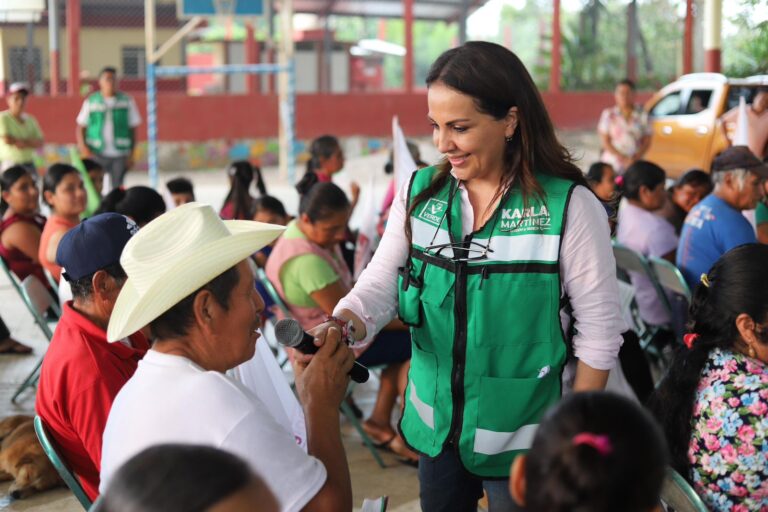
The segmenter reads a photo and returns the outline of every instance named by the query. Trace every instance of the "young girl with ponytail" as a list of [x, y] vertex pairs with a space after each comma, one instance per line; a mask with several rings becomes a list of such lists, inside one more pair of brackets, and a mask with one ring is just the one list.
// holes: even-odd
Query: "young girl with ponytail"
[[227, 195], [220, 211], [220, 218], [227, 220], [251, 220], [254, 213], [254, 208], [256, 199], [250, 195], [250, 190], [251, 183], [255, 181], [255, 185], [262, 197], [267, 194], [266, 186], [263, 180], [260, 168], [245, 160], [232, 162], [227, 171], [230, 183], [230, 189]]
[[667, 452], [662, 432], [649, 414], [634, 402], [615, 394], [603, 392], [586, 392], [570, 394], [547, 414], [537, 430], [529, 453], [517, 457], [513, 463], [510, 479], [510, 491], [517, 504], [532, 512], [660, 512], [659, 498], [667, 464]]
[[768, 510], [768, 364], [768, 273], [764, 270], [768, 257], [768, 245], [748, 244], [733, 249], [721, 257], [707, 274], [703, 274], [694, 294], [690, 311], [689, 333], [685, 337], [685, 346], [679, 350], [667, 375], [651, 399], [650, 406], [661, 423], [669, 444], [673, 467], [694, 485], [695, 489], [712, 511], [737, 511]]

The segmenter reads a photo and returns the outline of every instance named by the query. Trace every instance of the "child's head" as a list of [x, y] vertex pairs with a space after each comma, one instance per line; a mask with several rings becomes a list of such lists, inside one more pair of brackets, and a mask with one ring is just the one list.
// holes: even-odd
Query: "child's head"
[[666, 174], [659, 166], [649, 161], [639, 160], [630, 165], [624, 174], [621, 187], [623, 196], [635, 204], [647, 210], [655, 210], [660, 208], [664, 205], [665, 197], [665, 186]]
[[74, 167], [67, 164], [57, 163], [49, 167], [43, 180], [43, 199], [51, 208], [54, 213], [61, 216], [78, 216], [85, 210], [86, 202], [86, 192], [79, 171]]
[[160, 194], [153, 189], [145, 186], [135, 186], [127, 189], [120, 187], [114, 189], [103, 198], [100, 206], [96, 213], [115, 212], [129, 217], [136, 222], [139, 227], [142, 227], [150, 222], [155, 218], [165, 213], [166, 207], [165, 202]]
[[612, 166], [604, 162], [598, 162], [592, 163], [586, 175], [586, 178], [591, 188], [601, 201], [606, 202], [610, 201], [613, 197], [615, 192], [615, 172]]
[[713, 183], [710, 175], [704, 171], [699, 169], [691, 169], [686, 172], [677, 182], [672, 189], [672, 201], [687, 213], [699, 202], [713, 190]]
[[174, 204], [176, 207], [195, 201], [193, 185], [191, 181], [183, 177], [179, 177], [168, 181], [166, 184], [168, 190], [172, 197]]
[[83, 165], [91, 180], [98, 194], [101, 195], [103, 190], [104, 180], [104, 170], [100, 164], [91, 158], [83, 158], [82, 161]]
[[667, 449], [661, 430], [648, 413], [637, 404], [618, 395], [604, 392], [584, 392], [569, 395], [547, 414], [538, 428], [529, 453], [514, 460], [510, 482], [510, 490], [514, 499], [527, 510], [541, 512], [586, 511], [595, 512], [649, 512], [658, 509], [659, 498], [667, 466]]
[[256, 199], [255, 204], [253, 220], [255, 221], [281, 225], [287, 225], [289, 218], [283, 204], [275, 197], [266, 195]]

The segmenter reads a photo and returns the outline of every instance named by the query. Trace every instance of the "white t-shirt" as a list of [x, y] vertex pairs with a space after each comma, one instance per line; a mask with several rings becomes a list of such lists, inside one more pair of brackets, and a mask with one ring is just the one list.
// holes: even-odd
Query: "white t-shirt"
[[[103, 97], [106, 108], [106, 113], [103, 128], [104, 147], [100, 154], [105, 157], [116, 157], [125, 156], [127, 152], [117, 150], [114, 143], [114, 133], [112, 109], [116, 101], [116, 97]], [[129, 126], [134, 129], [141, 124], [142, 120], [134, 99], [129, 96]], [[87, 127], [90, 113], [88, 98], [83, 103], [76, 120], [79, 127]]]
[[105, 490], [112, 476], [123, 463], [147, 447], [167, 443], [182, 443], [212, 446], [236, 454], [248, 462], [255, 473], [262, 477], [279, 501], [282, 512], [300, 511], [322, 488], [327, 476], [325, 468], [319, 460], [305, 453], [286, 429], [275, 421], [264, 404], [242, 385], [218, 372], [205, 371], [187, 358], [149, 350], [134, 375], [119, 392], [112, 406], [103, 437], [100, 492]]
[[[650, 211], [641, 208], [625, 201], [619, 210], [617, 230], [617, 238], [618, 242], [646, 257], [661, 257], [675, 250], [678, 244], [678, 238], [671, 223]], [[640, 314], [644, 321], [654, 325], [668, 324], [671, 319], [668, 311], [662, 303], [652, 282], [647, 277], [631, 272], [630, 277], [635, 288], [635, 296]]]

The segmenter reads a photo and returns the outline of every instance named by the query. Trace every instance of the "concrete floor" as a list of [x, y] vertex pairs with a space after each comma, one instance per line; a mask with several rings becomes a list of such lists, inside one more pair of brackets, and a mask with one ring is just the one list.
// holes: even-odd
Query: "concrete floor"
[[[360, 507], [364, 498], [373, 498], [385, 495], [390, 497], [389, 510], [393, 512], [419, 511], [417, 470], [401, 464], [390, 454], [381, 454], [388, 466], [384, 469], [379, 468], [352, 427], [346, 423], [341, 427], [352, 477], [354, 503]], [[10, 399], [14, 391], [45, 351], [47, 344], [5, 276], [0, 274], [0, 312], [14, 337], [34, 347], [36, 353], [26, 356], [0, 355], [0, 417], [23, 413], [34, 414], [34, 396], [32, 390], [23, 395], [18, 405], [11, 404]], [[390, 178], [382, 172], [388, 154], [382, 152], [373, 155], [348, 159], [344, 171], [333, 180], [347, 191], [351, 180], [357, 181], [363, 189], [358, 206], [350, 222], [353, 227], [358, 227], [368, 207], [377, 209]], [[12, 500], [7, 495], [8, 483], [0, 484], [0, 511], [27, 511], [74, 512], [82, 509], [70, 492], [63, 488], [50, 491], [22, 500]], [[195, 184], [198, 200], [209, 203], [219, 208], [226, 193], [228, 184], [223, 170], [207, 171], [196, 171], [187, 175]], [[569, 132], [561, 134], [561, 140], [574, 154], [583, 170], [598, 157], [598, 142], [593, 132]], [[264, 169], [264, 177], [270, 193], [283, 201], [289, 213], [295, 213], [298, 201], [294, 189], [278, 176], [277, 169]], [[355, 400], [364, 411], [371, 411], [376, 392], [374, 383], [355, 388]], [[439, 156], [428, 141], [421, 141], [422, 159], [434, 162]], [[143, 173], [129, 173], [126, 185], [147, 184], [147, 175]], [[161, 183], [183, 173], [177, 172], [161, 173]]]

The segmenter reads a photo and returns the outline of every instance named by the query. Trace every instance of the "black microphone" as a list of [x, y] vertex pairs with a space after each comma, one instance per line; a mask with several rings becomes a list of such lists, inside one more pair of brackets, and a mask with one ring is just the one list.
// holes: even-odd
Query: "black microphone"
[[[289, 348], [293, 348], [304, 354], [313, 354], [317, 352], [318, 348], [314, 343], [314, 337], [304, 331], [299, 322], [294, 319], [284, 319], [278, 321], [275, 325], [274, 329], [276, 338], [279, 343], [285, 347]], [[364, 366], [355, 362], [349, 373], [351, 379], [357, 383], [365, 383], [369, 378], [369, 370]]]

